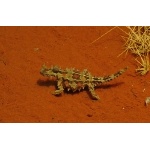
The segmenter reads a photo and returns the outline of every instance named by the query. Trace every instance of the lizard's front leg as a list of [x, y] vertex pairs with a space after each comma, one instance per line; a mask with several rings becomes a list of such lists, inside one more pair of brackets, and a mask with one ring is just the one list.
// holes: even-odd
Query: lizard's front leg
[[57, 77], [58, 77], [57, 84], [57, 88], [59, 88], [52, 93], [54, 95], [59, 95], [64, 91], [63, 84], [63, 79], [61, 74], [58, 74]]
[[54, 95], [60, 95], [64, 90], [62, 82], [62, 80], [59, 80], [57, 83], [57, 87], [59, 88], [52, 93]]

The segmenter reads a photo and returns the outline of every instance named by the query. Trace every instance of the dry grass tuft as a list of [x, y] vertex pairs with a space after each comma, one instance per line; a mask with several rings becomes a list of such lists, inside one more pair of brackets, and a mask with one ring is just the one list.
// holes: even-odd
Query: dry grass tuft
[[145, 75], [148, 71], [149, 73], [150, 68], [150, 64], [149, 53], [147, 52], [146, 54], [142, 54], [142, 56], [139, 52], [138, 56], [140, 57], [140, 62], [137, 57], [137, 59], [135, 59], [140, 66], [137, 66], [139, 67], [135, 70], [138, 72], [142, 75]]
[[138, 53], [142, 54], [145, 53], [150, 52], [150, 27], [126, 27], [130, 30], [129, 31], [128, 37], [125, 37], [123, 38], [127, 39], [125, 44], [126, 48], [126, 50], [128, 50], [135, 54], [140, 54]]
[[135, 59], [138, 64], [138, 68], [135, 70], [138, 72], [142, 75], [145, 75], [148, 71], [149, 73], [150, 67], [150, 35], [150, 27], [146, 26], [139, 26], [137, 27], [133, 26], [135, 27], [127, 27], [129, 30], [128, 37], [123, 37], [126, 42], [125, 43], [125, 49], [120, 55], [124, 53], [125, 51], [126, 53], [130, 52], [135, 55], [136, 55], [137, 58]]

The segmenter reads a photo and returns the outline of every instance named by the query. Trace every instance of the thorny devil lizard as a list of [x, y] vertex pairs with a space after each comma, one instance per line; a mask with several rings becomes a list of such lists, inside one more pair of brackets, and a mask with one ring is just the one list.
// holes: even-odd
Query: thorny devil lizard
[[88, 89], [93, 99], [97, 100], [100, 99], [98, 95], [95, 93], [94, 88], [99, 86], [103, 83], [108, 82], [116, 78], [121, 75], [126, 71], [128, 67], [126, 67], [123, 69], [122, 69], [114, 74], [108, 76], [100, 77], [92, 76], [90, 72], [89, 73], [87, 69], [84, 69], [81, 73], [79, 70], [72, 68], [69, 69], [69, 68], [64, 69], [64, 70], [57, 66], [51, 66], [51, 68], [47, 68], [44, 64], [39, 72], [44, 76], [50, 77], [49, 78], [49, 79], [57, 82], [57, 87], [59, 88], [52, 93], [52, 94], [56, 95], [60, 95], [66, 88], [67, 91], [71, 91], [70, 90], [74, 92], [77, 91], [81, 91], [79, 90], [86, 88], [84, 87], [88, 87]]

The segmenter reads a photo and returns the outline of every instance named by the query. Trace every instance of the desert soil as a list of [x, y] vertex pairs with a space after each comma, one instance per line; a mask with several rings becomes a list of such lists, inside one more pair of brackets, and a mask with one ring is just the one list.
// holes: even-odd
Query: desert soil
[[[34, 122], [66, 122], [79, 122], [83, 123], [88, 122], [94, 123], [99, 122], [109, 122], [113, 123], [117, 122], [150, 122], [150, 105], [145, 106], [145, 101], [146, 97], [150, 97], [150, 73], [145, 76], [141, 76], [134, 72], [137, 67], [134, 58], [131, 54], [118, 56], [123, 50], [124, 41], [122, 37], [127, 35], [118, 28], [116, 28], [92, 44], [93, 41], [114, 27], [53, 27], [54, 26], [48, 27], [0, 27], [0, 28], [0, 122]], [[55, 87], [47, 78], [40, 75], [40, 69], [43, 64], [49, 66], [54, 65], [58, 65], [64, 68], [74, 67], [80, 70], [87, 69], [94, 75], [99, 76], [104, 76], [112, 74], [127, 66], [130, 68], [125, 73], [116, 79], [103, 85], [95, 90], [101, 100], [92, 100], [87, 90], [81, 92], [72, 94], [70, 93], [63, 93], [61, 97], [56, 97], [50, 93], [55, 90]], [[126, 30], [125, 26], [120, 29]]]

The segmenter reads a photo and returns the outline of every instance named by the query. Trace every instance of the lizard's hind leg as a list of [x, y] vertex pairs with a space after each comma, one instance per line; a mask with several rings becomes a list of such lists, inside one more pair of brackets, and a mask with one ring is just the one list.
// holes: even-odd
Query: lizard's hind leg
[[93, 99], [97, 100], [101, 99], [99, 97], [94, 90], [94, 86], [92, 84], [88, 84], [88, 88], [91, 95]]

